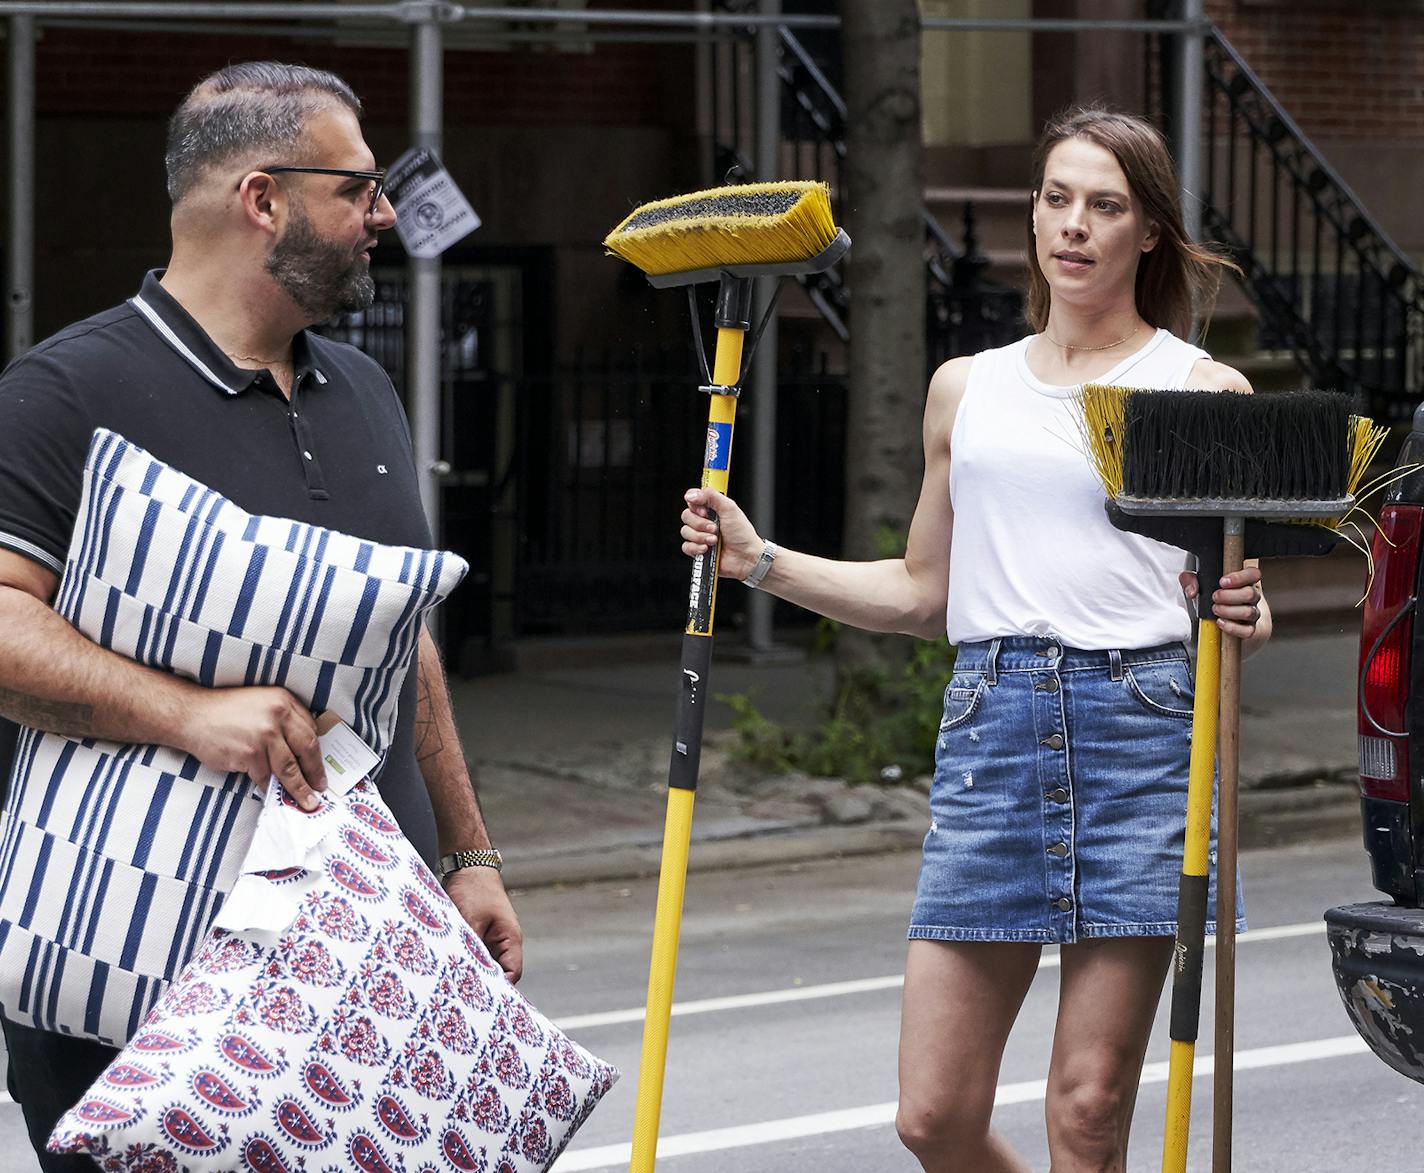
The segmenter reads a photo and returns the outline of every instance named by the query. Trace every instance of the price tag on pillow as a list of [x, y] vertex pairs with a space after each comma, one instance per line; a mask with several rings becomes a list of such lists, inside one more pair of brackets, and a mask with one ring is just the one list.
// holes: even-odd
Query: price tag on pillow
[[338, 820], [332, 800], [343, 798], [376, 767], [380, 759], [344, 722], [329, 711], [317, 717], [319, 745], [328, 784], [320, 808], [305, 813], [284, 795], [276, 777], [271, 778], [263, 802], [264, 806], [235, 883], [213, 923], [215, 927], [252, 936], [280, 933], [295, 919], [301, 897], [320, 882], [327, 869], [328, 835]]
[[344, 797], [356, 783], [370, 774], [380, 762], [380, 757], [353, 732], [348, 725], [329, 710], [316, 718], [319, 741], [329, 792]]

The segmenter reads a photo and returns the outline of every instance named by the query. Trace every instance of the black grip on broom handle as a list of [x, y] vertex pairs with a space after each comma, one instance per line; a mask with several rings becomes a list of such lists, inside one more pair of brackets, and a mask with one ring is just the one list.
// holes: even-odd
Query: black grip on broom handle
[[1178, 929], [1172, 965], [1173, 980], [1169, 1030], [1169, 1037], [1176, 1041], [1194, 1043], [1198, 1038], [1209, 880], [1207, 876], [1184, 875], [1179, 876]]
[[1222, 540], [1218, 539], [1214, 544], [1204, 549], [1194, 551], [1197, 559], [1198, 601], [1198, 620], [1209, 621], [1216, 618], [1211, 598], [1213, 591], [1218, 589], [1223, 572]]
[[[720, 546], [715, 545], [694, 558], [692, 565], [687, 626], [683, 637], [681, 656], [681, 680], [669, 777], [669, 787], [696, 791], [706, 705], [710, 695], [707, 690], [712, 654], [716, 583], [720, 558]], [[715, 523], [718, 515], [709, 508], [706, 515]]]
[[675, 730], [675, 743], [669, 770], [669, 787], [696, 790], [706, 706], [710, 695], [707, 690], [712, 655], [713, 637], [709, 635], [684, 634], [682, 644], [681, 669], [682, 676]]

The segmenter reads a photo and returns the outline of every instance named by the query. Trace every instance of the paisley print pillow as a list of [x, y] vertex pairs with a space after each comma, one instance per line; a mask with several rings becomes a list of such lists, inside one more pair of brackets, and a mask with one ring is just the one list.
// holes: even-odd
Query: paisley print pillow
[[[619, 1073], [567, 1037], [515, 990], [402, 834], [370, 783], [362, 781], [344, 798], [325, 795], [316, 817], [331, 824], [321, 843], [326, 868], [318, 874], [294, 867], [264, 874], [269, 883], [304, 888], [294, 921], [273, 938], [215, 929], [83, 1100], [60, 1120], [48, 1143], [52, 1152], [87, 1152], [107, 1171], [247, 1169], [267, 1173], [336, 1169], [374, 1173], [527, 1173], [548, 1169]], [[262, 817], [287, 800], [274, 786]]]

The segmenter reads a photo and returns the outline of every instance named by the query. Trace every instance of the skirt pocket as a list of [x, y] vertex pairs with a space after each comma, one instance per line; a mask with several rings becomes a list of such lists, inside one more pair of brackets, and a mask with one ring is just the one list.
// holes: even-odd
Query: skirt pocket
[[961, 725], [971, 717], [979, 706], [986, 681], [982, 674], [955, 674], [944, 692], [944, 712], [940, 727], [940, 733], [945, 733]]
[[1126, 665], [1124, 670], [1127, 692], [1149, 713], [1191, 720], [1193, 713], [1194, 690], [1189, 663], [1184, 660], [1163, 660]]

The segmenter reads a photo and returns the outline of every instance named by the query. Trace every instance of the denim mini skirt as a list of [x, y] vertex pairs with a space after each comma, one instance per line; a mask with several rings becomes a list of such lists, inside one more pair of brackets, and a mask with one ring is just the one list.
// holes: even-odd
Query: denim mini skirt
[[[961, 645], [946, 694], [930, 800], [931, 815], [909, 932], [910, 939], [1073, 943], [1086, 937], [1174, 936], [1184, 835], [1193, 707], [1192, 672], [1186, 648], [1179, 643], [1138, 650], [1083, 651], [1065, 647], [1051, 638], [1015, 637]], [[1209, 930], [1214, 933], [1216, 811], [1213, 797]], [[1244, 929], [1238, 882], [1237, 923]]]

